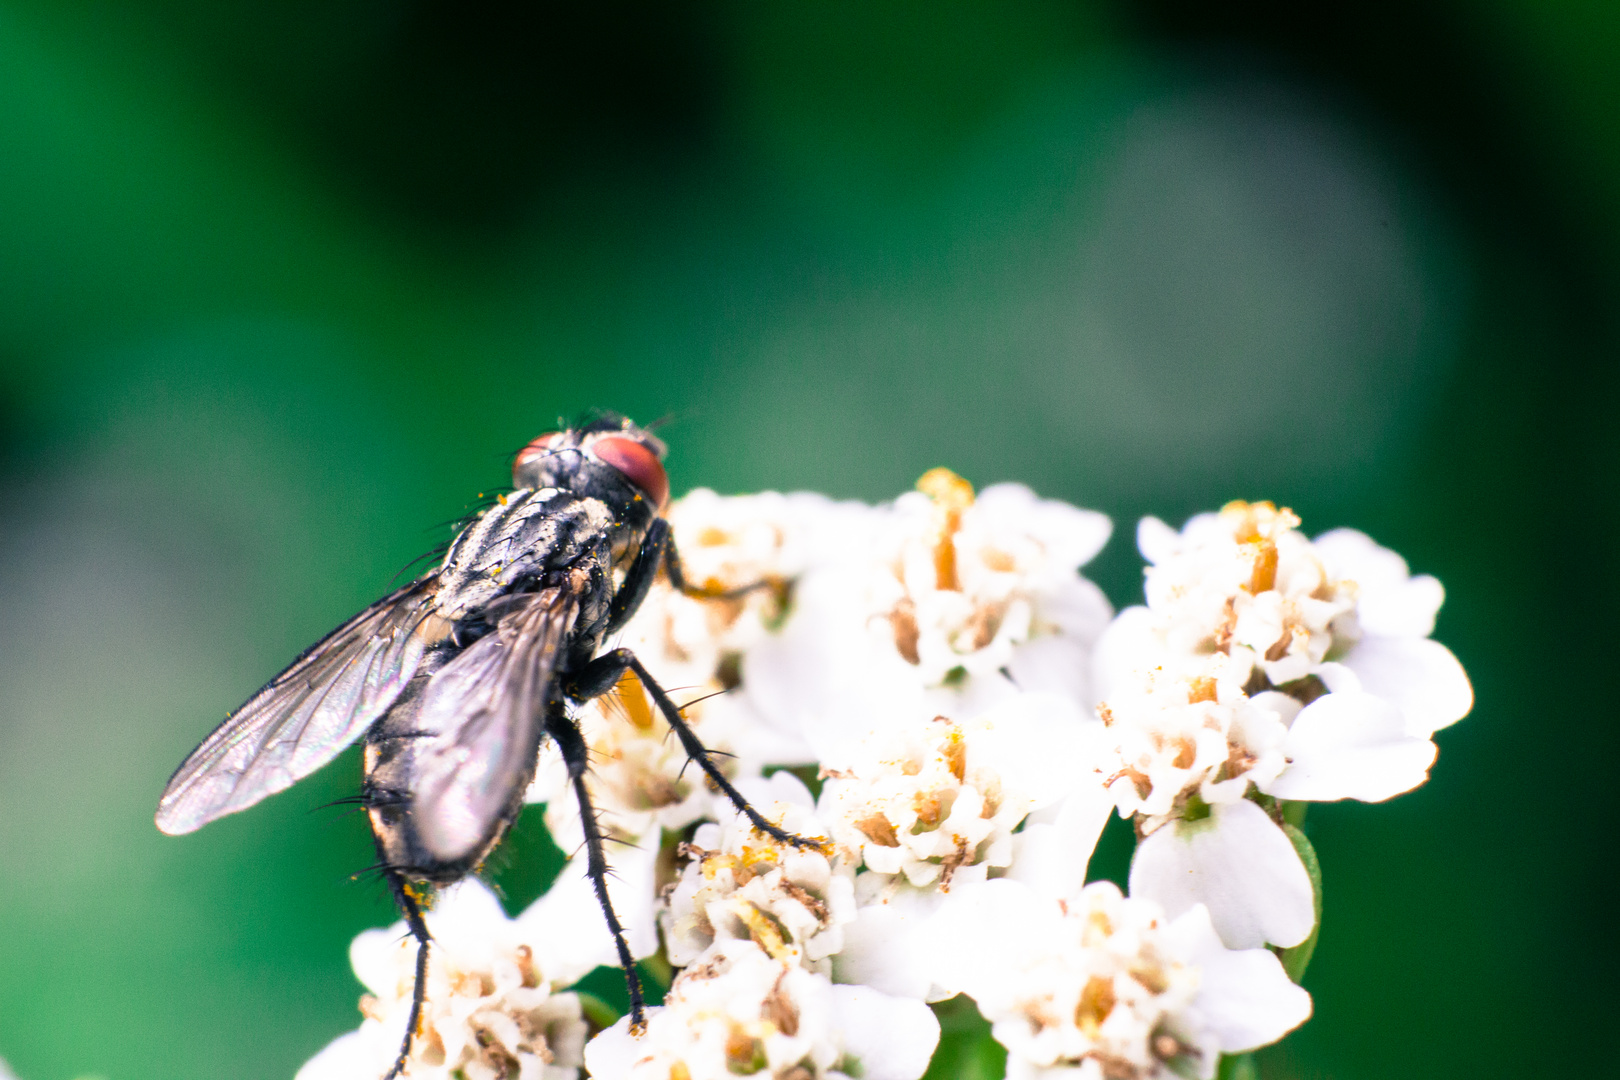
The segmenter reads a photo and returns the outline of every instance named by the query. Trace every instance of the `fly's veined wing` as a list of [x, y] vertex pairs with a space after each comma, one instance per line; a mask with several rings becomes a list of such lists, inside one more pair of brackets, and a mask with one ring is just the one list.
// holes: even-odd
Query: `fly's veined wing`
[[332, 759], [364, 732], [394, 701], [416, 670], [424, 649], [423, 622], [432, 615], [436, 580], [428, 576], [411, 583], [370, 606], [316, 644], [221, 724], [178, 768], [161, 796], [155, 820], [160, 831], [173, 835], [188, 833], [223, 815], [240, 811], [286, 788]]
[[433, 855], [448, 862], [464, 858], [488, 841], [519, 789], [531, 776], [555, 661], [577, 613], [577, 601], [564, 590], [553, 588], [536, 593], [501, 619], [495, 631], [480, 639], [433, 677], [424, 695], [417, 725], [422, 737], [416, 748], [418, 779], [413, 785], [412, 815], [420, 839]]

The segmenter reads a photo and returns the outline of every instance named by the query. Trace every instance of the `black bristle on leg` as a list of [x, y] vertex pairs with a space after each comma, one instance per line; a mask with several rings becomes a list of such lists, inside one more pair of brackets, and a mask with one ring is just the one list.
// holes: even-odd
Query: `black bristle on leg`
[[414, 1039], [418, 1035], [425, 1001], [427, 967], [430, 937], [422, 912], [421, 904], [411, 893], [404, 878], [397, 870], [385, 869], [384, 874], [396, 902], [403, 914], [412, 936], [416, 938], [418, 945], [411, 1009], [400, 1054], [382, 1080], [396, 1080], [404, 1074]]
[[611, 934], [625, 975], [630, 1006], [631, 1032], [640, 1036], [646, 1029], [645, 1005], [641, 983], [621, 924], [613, 908], [608, 894], [606, 881], [609, 870], [604, 849], [604, 841], [583, 775], [574, 775], [572, 781], [579, 804], [587, 854], [587, 871]]

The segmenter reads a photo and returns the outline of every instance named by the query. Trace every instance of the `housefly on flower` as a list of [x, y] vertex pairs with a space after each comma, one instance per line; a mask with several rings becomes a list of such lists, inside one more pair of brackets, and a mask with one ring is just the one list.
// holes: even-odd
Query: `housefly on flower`
[[439, 566], [370, 606], [321, 640], [220, 725], [179, 767], [159, 800], [156, 824], [166, 834], [185, 834], [291, 786], [364, 737], [362, 803], [368, 816], [384, 877], [418, 945], [413, 1003], [403, 1047], [387, 1078], [404, 1071], [422, 1012], [430, 938], [423, 917], [423, 894], [476, 871], [520, 812], [545, 737], [556, 741], [581, 808], [589, 874], [628, 981], [633, 1027], [644, 1026], [643, 997], [625, 935], [608, 898], [603, 840], [586, 788], [587, 746], [570, 711], [613, 689], [627, 671], [634, 673], [696, 764], [757, 828], [782, 842], [813, 849], [823, 842], [790, 834], [764, 819], [725, 778], [664, 690], [629, 649], [598, 650], [634, 614], [660, 570], [688, 596], [732, 598], [753, 588], [713, 593], [686, 584], [667, 520], [660, 516], [669, 491], [661, 441], [621, 416], [606, 414], [533, 440], [514, 460], [514, 491], [478, 515], [453, 540]]

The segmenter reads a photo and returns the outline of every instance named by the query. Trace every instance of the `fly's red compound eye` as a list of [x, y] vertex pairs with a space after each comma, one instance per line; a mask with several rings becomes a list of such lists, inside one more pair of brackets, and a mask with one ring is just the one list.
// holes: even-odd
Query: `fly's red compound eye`
[[562, 432], [551, 432], [541, 435], [532, 441], [517, 454], [513, 464], [514, 476], [539, 458], [551, 452], [562, 436]]
[[598, 459], [616, 469], [641, 490], [661, 509], [668, 497], [669, 485], [666, 473], [656, 454], [640, 442], [626, 438], [608, 436], [597, 439], [590, 448]]

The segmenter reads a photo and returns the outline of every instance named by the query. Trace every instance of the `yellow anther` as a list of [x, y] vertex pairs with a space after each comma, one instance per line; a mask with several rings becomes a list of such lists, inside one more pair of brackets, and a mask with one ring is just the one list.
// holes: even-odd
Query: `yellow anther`
[[974, 503], [974, 489], [968, 481], [946, 468], [938, 467], [925, 472], [915, 487], [933, 501], [935, 510], [935, 533], [932, 545], [936, 578], [936, 589], [959, 591], [961, 587], [958, 579], [954, 535], [960, 528], [962, 513]]
[[754, 941], [774, 959], [781, 961], [791, 957], [782, 932], [775, 920], [748, 901], [740, 901], [734, 905], [733, 910], [740, 920], [747, 926]]
[[633, 670], [627, 669], [619, 678], [616, 688], [617, 696], [630, 723], [640, 731], [650, 731], [654, 728], [655, 722], [651, 706], [642, 685]]

